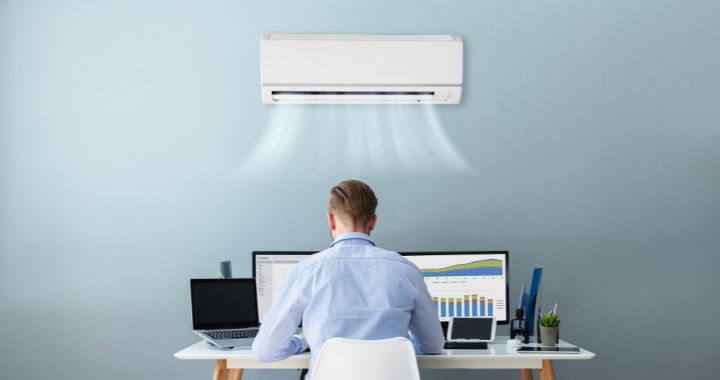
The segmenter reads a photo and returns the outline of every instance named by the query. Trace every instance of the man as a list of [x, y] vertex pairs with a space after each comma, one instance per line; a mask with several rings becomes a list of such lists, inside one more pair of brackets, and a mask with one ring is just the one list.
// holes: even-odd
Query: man
[[[437, 354], [443, 351], [444, 338], [441, 325], [420, 271], [415, 265], [396, 253], [378, 248], [369, 236], [377, 221], [375, 210], [378, 202], [372, 189], [362, 181], [347, 180], [332, 188], [329, 199], [327, 215], [330, 233], [333, 241], [329, 248], [301, 261], [290, 274], [267, 314], [252, 347], [254, 356], [260, 361], [278, 361], [311, 348], [312, 356], [307, 380], [311, 378], [317, 355], [326, 341], [332, 337], [372, 340], [401, 336], [410, 338], [417, 353]], [[295, 334], [302, 318], [304, 336]]]

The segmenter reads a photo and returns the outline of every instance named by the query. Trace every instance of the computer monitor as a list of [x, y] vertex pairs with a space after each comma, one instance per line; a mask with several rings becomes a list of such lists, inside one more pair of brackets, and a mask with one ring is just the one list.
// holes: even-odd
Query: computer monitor
[[509, 260], [509, 255], [507, 251], [472, 251], [470, 252], [406, 252], [400, 253], [420, 268], [422, 272], [428, 289], [441, 322], [447, 322], [453, 317], [494, 316], [498, 324], [507, 324], [509, 320], [509, 311], [507, 306], [509, 299], [509, 280], [508, 276]]
[[[445, 326], [452, 316], [494, 316], [499, 324], [507, 324], [509, 320], [508, 300], [509, 288], [508, 270], [509, 264], [507, 251], [472, 251], [468, 252], [403, 252], [399, 253], [421, 268], [427, 287], [433, 299], [438, 316]], [[253, 256], [253, 276], [256, 280], [258, 300], [258, 316], [261, 323], [288, 275], [299, 261], [317, 252], [311, 251], [254, 251]]]
[[257, 292], [258, 312], [259, 322], [262, 323], [265, 315], [268, 311], [281, 288], [285, 280], [296, 264], [316, 251], [255, 251], [253, 254], [253, 276], [256, 280]]

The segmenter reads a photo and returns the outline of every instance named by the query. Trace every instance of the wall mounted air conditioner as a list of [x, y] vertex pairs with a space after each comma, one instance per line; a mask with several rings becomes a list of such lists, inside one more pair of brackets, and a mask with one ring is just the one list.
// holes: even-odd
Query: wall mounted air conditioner
[[460, 37], [449, 35], [351, 35], [329, 34], [265, 34], [261, 41], [261, 82], [263, 103], [274, 104], [458, 104], [461, 98], [463, 70], [463, 43]]

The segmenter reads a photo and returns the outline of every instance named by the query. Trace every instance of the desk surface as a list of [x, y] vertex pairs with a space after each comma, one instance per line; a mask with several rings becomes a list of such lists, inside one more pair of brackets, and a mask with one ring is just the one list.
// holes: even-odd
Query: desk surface
[[[435, 355], [417, 355], [419, 368], [542, 368], [542, 360], [583, 360], [592, 359], [596, 354], [581, 348], [579, 354], [559, 354], [555, 353], [529, 354], [519, 354], [513, 349], [508, 347], [506, 343], [508, 337], [497, 337], [496, 341], [489, 344], [487, 350], [445, 350], [443, 354]], [[179, 359], [219, 360], [227, 359], [227, 368], [309, 368], [310, 352], [292, 356], [280, 362], [264, 363], [257, 362], [252, 355], [249, 347], [244, 348], [224, 349], [213, 346], [203, 340], [178, 352], [174, 356]], [[567, 342], [561, 341], [559, 346], [571, 346]], [[529, 344], [534, 347], [538, 344]]]

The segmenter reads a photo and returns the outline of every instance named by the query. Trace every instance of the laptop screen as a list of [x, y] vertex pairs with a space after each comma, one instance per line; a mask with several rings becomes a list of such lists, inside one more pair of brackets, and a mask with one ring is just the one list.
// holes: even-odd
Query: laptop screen
[[191, 279], [191, 295], [193, 326], [193, 330], [257, 327], [258, 323], [255, 279]]

